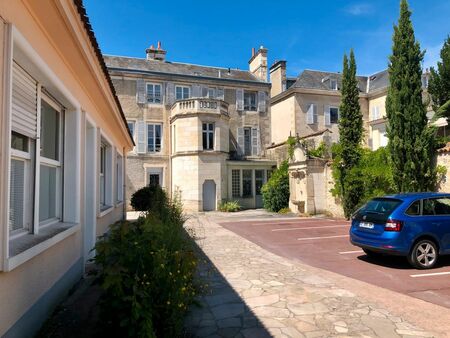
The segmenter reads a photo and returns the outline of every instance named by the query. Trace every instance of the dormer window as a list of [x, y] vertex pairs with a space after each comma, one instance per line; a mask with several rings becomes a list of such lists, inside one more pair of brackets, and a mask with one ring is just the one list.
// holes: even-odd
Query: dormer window
[[330, 89], [333, 90], [338, 90], [338, 84], [336, 79], [330, 79]]

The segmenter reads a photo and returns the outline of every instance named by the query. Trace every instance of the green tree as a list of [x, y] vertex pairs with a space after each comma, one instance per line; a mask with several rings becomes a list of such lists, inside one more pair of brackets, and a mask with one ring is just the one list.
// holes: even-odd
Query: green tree
[[343, 202], [344, 214], [348, 219], [360, 203], [363, 192], [361, 179], [355, 175], [350, 175], [354, 167], [358, 165], [361, 157], [361, 143], [363, 135], [363, 126], [362, 115], [359, 103], [359, 93], [358, 82], [356, 76], [356, 64], [353, 49], [350, 52], [350, 61], [344, 54], [343, 65], [341, 98], [339, 126], [340, 140], [339, 154], [335, 159], [334, 169], [338, 171], [337, 176], [339, 179], [341, 198]]
[[389, 73], [390, 84], [386, 101], [386, 109], [388, 122], [387, 133], [389, 139], [388, 146], [392, 166], [393, 181], [398, 192], [424, 191], [432, 189], [436, 176], [433, 161], [435, 144], [434, 129], [428, 126], [425, 106], [422, 100], [422, 90], [421, 79], [422, 73], [421, 64], [424, 54], [420, 49], [419, 43], [415, 38], [413, 27], [410, 18], [411, 14], [406, 0], [402, 0], [400, 6], [400, 16], [398, 24], [394, 28], [392, 54], [390, 58]]
[[[428, 88], [428, 92], [430, 93], [433, 103], [433, 110], [439, 113], [441, 107], [450, 101], [450, 36], [448, 36], [444, 43], [442, 48], [440, 52], [441, 61], [437, 62], [437, 68], [435, 71], [434, 67], [431, 67], [430, 72], [430, 76]], [[445, 115], [448, 109], [442, 112], [443, 116], [450, 117], [449, 115]]]

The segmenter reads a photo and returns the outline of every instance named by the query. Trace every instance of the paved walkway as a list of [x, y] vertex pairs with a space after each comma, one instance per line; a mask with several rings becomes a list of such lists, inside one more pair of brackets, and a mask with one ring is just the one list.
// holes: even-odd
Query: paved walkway
[[[186, 329], [195, 337], [333, 337], [444, 337], [442, 333], [425, 331], [390, 312], [377, 302], [370, 301], [342, 287], [342, 276], [340, 284], [321, 273], [317, 273], [318, 269], [274, 255], [228, 230], [221, 227], [216, 222], [225, 220], [218, 214], [206, 214], [188, 219], [187, 226], [195, 231], [198, 245], [206, 255], [201, 270], [203, 277], [207, 280], [209, 291], [199, 299], [201, 307], [193, 307], [186, 321]], [[346, 283], [354, 281], [347, 278]]]

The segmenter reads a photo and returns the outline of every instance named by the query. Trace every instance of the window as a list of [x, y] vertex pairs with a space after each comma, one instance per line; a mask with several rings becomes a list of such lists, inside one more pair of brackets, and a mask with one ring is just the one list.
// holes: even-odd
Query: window
[[380, 115], [379, 106], [373, 106], [372, 109], [372, 120], [376, 120], [380, 118]]
[[49, 99], [43, 99], [47, 96], [43, 95], [41, 102], [41, 118], [40, 149], [39, 200], [39, 222], [49, 222], [62, 219], [60, 212], [61, 206], [62, 189], [61, 170], [62, 164], [60, 150], [61, 152], [61, 108]]
[[103, 141], [100, 147], [100, 168], [99, 177], [100, 183], [99, 181], [100, 187], [100, 207], [101, 209], [105, 208], [106, 204], [106, 158], [107, 146]]
[[215, 98], [215, 88], [208, 88], [208, 98]]
[[190, 89], [189, 87], [181, 86], [176, 86], [176, 100], [188, 99], [190, 96]]
[[159, 104], [162, 102], [161, 97], [161, 85], [159, 84], [155, 84], [147, 83], [146, 89], [148, 90], [146, 91], [147, 97], [147, 102], [150, 103], [154, 103]]
[[146, 169], [147, 175], [147, 185], [150, 186], [162, 186], [163, 172], [163, 168], [148, 168]]
[[257, 103], [256, 96], [257, 92], [250, 92], [244, 91], [244, 110], [251, 111], [255, 111], [257, 110], [257, 106], [256, 101]]
[[242, 170], [243, 176], [243, 197], [250, 197], [253, 195], [252, 192], [252, 170]]
[[420, 211], [420, 200], [416, 200], [418, 201], [413, 202], [408, 208], [405, 213], [408, 215], [413, 216], [418, 216], [421, 214]]
[[214, 123], [203, 123], [202, 126], [202, 131], [203, 149], [206, 150], [213, 150], [214, 148]]
[[135, 122], [133, 121], [127, 121], [128, 128], [133, 139], [134, 139], [135, 126]]
[[232, 197], [240, 197], [240, 187], [241, 179], [240, 175], [241, 171], [238, 169], [233, 169], [232, 172]]
[[246, 156], [250, 156], [252, 155], [251, 136], [251, 129], [250, 127], [246, 127], [245, 129], [244, 127], [244, 155]]
[[330, 89], [333, 90], [338, 90], [338, 84], [336, 79], [330, 79]]
[[424, 199], [423, 202], [423, 215], [449, 215], [450, 213], [450, 199], [448, 198], [435, 198], [431, 199]]
[[32, 166], [30, 146], [31, 142], [29, 138], [13, 131], [11, 137], [11, 149], [10, 176], [9, 205], [9, 228], [10, 232], [14, 233], [21, 230], [32, 230], [32, 208], [27, 207], [32, 203], [31, 197], [33, 193], [31, 178]]
[[160, 152], [161, 150], [162, 127], [162, 125], [160, 124], [148, 124], [147, 127], [147, 151], [150, 152]]
[[338, 123], [339, 115], [339, 108], [335, 107], [330, 107], [330, 123], [334, 123], [334, 124]]
[[261, 189], [264, 183], [264, 170], [255, 170], [255, 191], [256, 195], [261, 195]]
[[117, 202], [122, 202], [123, 200], [123, 157], [119, 154], [117, 154], [116, 161], [116, 180], [117, 198]]

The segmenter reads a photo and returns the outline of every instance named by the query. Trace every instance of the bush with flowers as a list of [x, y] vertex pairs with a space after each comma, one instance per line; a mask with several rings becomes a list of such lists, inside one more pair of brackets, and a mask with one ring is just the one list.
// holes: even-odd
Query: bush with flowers
[[111, 336], [130, 337], [176, 337], [181, 335], [184, 317], [189, 306], [194, 300], [197, 288], [194, 278], [197, 265], [197, 261], [192, 242], [183, 227], [185, 221], [180, 203], [169, 200], [163, 191], [157, 193], [165, 195], [164, 201], [158, 210], [151, 210], [135, 222], [124, 221], [113, 224], [109, 233], [100, 239], [97, 244], [95, 261], [98, 266], [98, 280], [104, 292], [100, 301], [101, 317], [106, 329]]

